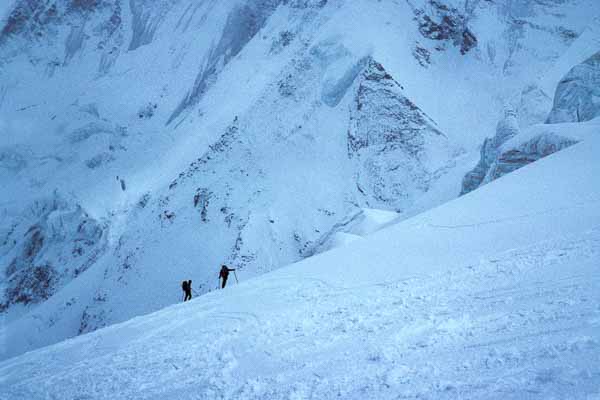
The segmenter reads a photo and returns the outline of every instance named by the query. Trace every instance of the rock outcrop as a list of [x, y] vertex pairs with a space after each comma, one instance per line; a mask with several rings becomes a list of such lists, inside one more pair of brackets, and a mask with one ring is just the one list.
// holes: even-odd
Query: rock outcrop
[[431, 180], [439, 164], [448, 161], [448, 145], [446, 137], [437, 127], [434, 121], [409, 99], [404, 95], [402, 86], [376, 61], [370, 60], [359, 76], [348, 132], [348, 153], [350, 158], [355, 161], [356, 175], [358, 189], [364, 196], [368, 205], [372, 207], [390, 208], [399, 211], [408, 206], [417, 193], [427, 191]]
[[[75, 1], [51, 1], [20, 0], [15, 3], [0, 32], [0, 45], [5, 55], [13, 56], [21, 52], [30, 53], [30, 63], [36, 64], [47, 58], [47, 73], [51, 76], [55, 68], [66, 65], [85, 47], [89, 46], [97, 49], [101, 56], [99, 60], [98, 72], [101, 76], [106, 73], [114, 63], [120, 52], [119, 48], [123, 42], [124, 35], [122, 21], [123, 15], [122, 2], [117, 0]], [[37, 43], [57, 44], [64, 40], [64, 49], [59, 44], [53, 51], [47, 51], [42, 54], [36, 54], [33, 45]], [[61, 32], [69, 32], [63, 40]], [[22, 40], [14, 40], [18, 38], [27, 39], [26, 46]], [[0, 63], [8, 61], [5, 57]]]
[[502, 151], [491, 166], [489, 171], [483, 183], [489, 182], [549, 155], [577, 143], [577, 141], [573, 139], [551, 133], [543, 133], [515, 146]]
[[[534, 125], [523, 139], [510, 140], [519, 133], [519, 126], [516, 113], [511, 110], [506, 112], [504, 119], [498, 123], [496, 135], [492, 138], [487, 138], [482, 145], [480, 160], [473, 170], [466, 174], [463, 180], [461, 194], [465, 194], [483, 185], [551, 154], [577, 143], [578, 139], [548, 130], [535, 129], [548, 125]], [[574, 71], [578, 70], [579, 66], [572, 69], [568, 76], [580, 75], [578, 79], [570, 79], [564, 78], [559, 85], [554, 102], [555, 106], [547, 121], [558, 122], [577, 122], [592, 119], [594, 115], [593, 106], [594, 88], [585, 85], [593, 81], [589, 67], [579, 68], [581, 73], [575, 75]], [[585, 114], [585, 119], [576, 119]]]
[[553, 108], [545, 123], [577, 122], [588, 121], [596, 117], [600, 116], [600, 52], [598, 52], [582, 63], [572, 68], [567, 74], [559, 83], [555, 92]]
[[440, 1], [434, 0], [427, 1], [427, 8], [414, 9], [415, 17], [418, 22], [419, 32], [426, 38], [438, 41], [451, 41], [454, 45], [459, 47], [461, 54], [465, 54], [473, 48], [477, 46], [477, 38], [467, 26], [467, 18], [457, 9], [447, 5]]
[[63, 286], [83, 272], [94, 263], [103, 250], [105, 230], [101, 224], [92, 218], [79, 206], [68, 202], [55, 194], [49, 198], [37, 201], [13, 223], [0, 242], [0, 254], [5, 255], [4, 259], [11, 260], [4, 269], [5, 288], [0, 301], [0, 311], [5, 311], [12, 305], [20, 303], [24, 305], [35, 304], [47, 299]]

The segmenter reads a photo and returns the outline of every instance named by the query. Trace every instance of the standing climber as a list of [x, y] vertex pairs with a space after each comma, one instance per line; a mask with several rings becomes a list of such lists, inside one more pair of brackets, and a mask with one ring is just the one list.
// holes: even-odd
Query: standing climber
[[220, 279], [222, 279], [222, 289], [225, 288], [227, 281], [229, 273], [229, 272], [234, 271], [235, 271], [235, 269], [231, 269], [224, 265], [222, 265], [219, 276]]
[[185, 281], [185, 279], [182, 283], [182, 291], [183, 289], [185, 295], [184, 298], [184, 302], [192, 299], [192, 280]]

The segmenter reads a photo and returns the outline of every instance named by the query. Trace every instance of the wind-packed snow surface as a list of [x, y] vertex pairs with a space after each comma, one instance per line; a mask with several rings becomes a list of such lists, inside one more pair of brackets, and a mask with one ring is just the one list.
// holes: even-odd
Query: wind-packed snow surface
[[[401, 399], [511, 398], [546, 399], [550, 398], [593, 399], [600, 397], [600, 159], [600, 138], [597, 120], [594, 128], [579, 134], [579, 143], [519, 169], [453, 201], [341, 247], [271, 273], [151, 314], [16, 357], [0, 364], [0, 397], [10, 399], [165, 399]], [[575, 128], [567, 123], [561, 129], [566, 132]]]

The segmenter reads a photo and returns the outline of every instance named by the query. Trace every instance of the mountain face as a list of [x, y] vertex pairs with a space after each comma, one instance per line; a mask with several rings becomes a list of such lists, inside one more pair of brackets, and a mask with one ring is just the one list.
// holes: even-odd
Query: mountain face
[[2, 248], [5, 259], [11, 259], [5, 272], [6, 276], [4, 302], [0, 306], [3, 311], [16, 304], [35, 304], [46, 300], [71, 280], [75, 278], [96, 262], [99, 255], [103, 253], [106, 243], [105, 228], [79, 207], [75, 207], [55, 195], [47, 199], [38, 200], [19, 217], [23, 222], [18, 221], [11, 226], [2, 243]]
[[[486, 161], [471, 187], [481, 184], [489, 170], [506, 171], [523, 157], [503, 147], [511, 135], [545, 119], [552, 108], [552, 94], [536, 79], [552, 65], [576, 66], [592, 56], [583, 44], [598, 23], [591, 18], [600, 5], [592, 0], [510, 2], [464, 1], [244, 0], [226, 1], [17, 0], [0, 17], [0, 181], [6, 193], [0, 204], [0, 303], [7, 325], [3, 330], [11, 343], [1, 356], [7, 357], [179, 302], [181, 279], [192, 279], [198, 295], [216, 288], [219, 264], [235, 266], [242, 280], [311, 256], [329, 248], [338, 234], [351, 233], [372, 207], [395, 212], [404, 218], [457, 197], [461, 190], [461, 179], [472, 166], [480, 142], [497, 128], [498, 139], [485, 146]], [[540, 150], [539, 142], [528, 142], [527, 154]], [[504, 109], [514, 110], [497, 124]]]
[[0, 398], [15, 400], [50, 398], [69, 399], [215, 399], [238, 400], [286, 399], [477, 399], [524, 398], [540, 400], [550, 398], [593, 399], [600, 390], [600, 294], [599, 268], [600, 250], [600, 158], [600, 122], [553, 124], [554, 132], [578, 135], [580, 143], [529, 165], [464, 196], [379, 231], [348, 246], [334, 249], [237, 285], [41, 349], [0, 362]]
[[[461, 194], [465, 194], [477, 188], [482, 184], [489, 182], [539, 159], [577, 143], [577, 139], [564, 134], [558, 135], [552, 132], [552, 127], [534, 136], [525, 134], [525, 138], [518, 137], [505, 146], [506, 142], [519, 134], [519, 127], [515, 112], [511, 110], [506, 113], [504, 120], [498, 123], [495, 137], [485, 139], [481, 148], [480, 160], [473, 170], [464, 176]], [[600, 86], [600, 53], [596, 53], [582, 63], [572, 68], [565, 77], [561, 79], [557, 86], [552, 109], [546, 120], [546, 124], [589, 121], [600, 115], [600, 109], [596, 95]], [[532, 131], [538, 130], [536, 126]]]
[[420, 193], [427, 192], [432, 181], [435, 181], [436, 174], [443, 174], [443, 167], [451, 160], [450, 146], [446, 137], [425, 113], [403, 94], [403, 87], [390, 76], [382, 65], [371, 59], [361, 74], [351, 110], [350, 125], [348, 132], [348, 150], [349, 158], [354, 161], [357, 187], [362, 195], [367, 206], [377, 208], [391, 208], [401, 211], [409, 207], [411, 202], [418, 198]]

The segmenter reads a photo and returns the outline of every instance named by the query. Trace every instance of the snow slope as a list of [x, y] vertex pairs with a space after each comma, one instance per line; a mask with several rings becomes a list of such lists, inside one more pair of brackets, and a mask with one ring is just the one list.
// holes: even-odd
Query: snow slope
[[598, 42], [596, 13], [600, 13], [600, 2], [593, 0], [530, 1], [436, 0], [230, 0], [155, 0], [47, 1], [18, 0], [5, 2], [0, 10], [0, 151], [0, 305], [11, 344], [0, 350], [1, 359], [157, 310], [177, 302], [180, 280], [191, 278], [200, 294], [215, 288], [217, 266], [224, 262], [238, 268], [245, 280], [361, 237], [360, 221], [371, 218], [364, 209], [383, 209], [405, 218], [455, 198], [482, 139], [492, 133], [506, 102], [523, 99], [518, 110], [528, 125], [545, 119], [551, 103], [547, 94], [521, 95], [522, 89], [550, 69], [542, 87], [551, 92], [562, 75], [555, 74], [582, 61]]
[[600, 397], [600, 175], [600, 136], [596, 130], [581, 134], [581, 142], [502, 177], [462, 197], [352, 243], [256, 278], [175, 306], [5, 361], [0, 364], [0, 395], [11, 399], [220, 398], [229, 399], [332, 398], [365, 399], [433, 398], [563, 398], [592, 399]]

